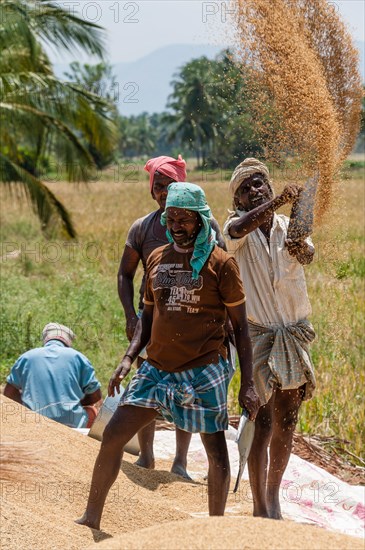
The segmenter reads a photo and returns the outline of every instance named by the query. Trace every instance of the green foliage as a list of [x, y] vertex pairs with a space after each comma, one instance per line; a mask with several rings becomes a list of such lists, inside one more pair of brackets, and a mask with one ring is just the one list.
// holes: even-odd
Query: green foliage
[[187, 153], [184, 153], [184, 147], [179, 138], [171, 139], [168, 126], [166, 122], [167, 113], [162, 113], [155, 113], [151, 115], [147, 113], [143, 113], [139, 115], [130, 117], [120, 116], [118, 120], [119, 138], [119, 152], [123, 158], [152, 157], [163, 155], [177, 157], [179, 153], [183, 153], [187, 156], [189, 148], [185, 147]]
[[[55, 192], [63, 196], [77, 220], [78, 241], [68, 242], [61, 239], [46, 240], [40, 233], [36, 217], [30, 211], [20, 209], [1, 188], [0, 199], [2, 204], [1, 249], [2, 299], [0, 313], [1, 346], [0, 373], [2, 383], [16, 358], [29, 347], [39, 345], [42, 328], [48, 321], [59, 321], [74, 328], [77, 335], [76, 347], [90, 358], [102, 383], [104, 396], [108, 380], [127, 346], [124, 317], [117, 293], [116, 276], [128, 229], [135, 219], [150, 212], [154, 207], [149, 190], [148, 177], [140, 163], [120, 165], [119, 178], [105, 171], [101, 180], [76, 189], [65, 182], [56, 182], [53, 187]], [[348, 450], [361, 457], [363, 451], [365, 412], [362, 402], [362, 389], [365, 383], [364, 358], [364, 266], [363, 180], [359, 178], [340, 183], [337, 201], [326, 224], [315, 228], [313, 238], [317, 252], [313, 263], [305, 268], [309, 295], [313, 310], [311, 317], [317, 336], [311, 347], [317, 382], [316, 394], [312, 400], [302, 403], [298, 427], [305, 433], [339, 437], [349, 441]], [[215, 217], [222, 226], [229, 206], [226, 181], [222, 183], [220, 174], [213, 170], [209, 173], [189, 170], [189, 178], [203, 187]], [[236, 372], [229, 389], [229, 410], [231, 414], [239, 413], [238, 401], [239, 373]], [[288, 164], [273, 176], [275, 189], [279, 192], [289, 175], [301, 173], [296, 167]], [[135, 299], [142, 272], [139, 266], [135, 281]]]
[[[92, 361], [105, 390], [110, 375], [116, 366], [119, 357], [127, 344], [122, 319], [122, 311], [116, 291], [115, 277], [107, 277], [102, 273], [98, 262], [89, 261], [82, 245], [73, 249], [73, 254], [63, 241], [51, 241], [54, 248], [60, 251], [58, 261], [50, 261], [52, 255], [45, 252], [50, 241], [39, 240], [27, 241], [26, 246], [20, 249], [20, 256], [3, 261], [2, 307], [0, 313], [0, 322], [2, 346], [2, 354], [0, 363], [1, 373], [1, 382], [3, 382], [16, 358], [28, 349], [41, 346], [41, 335], [44, 325], [53, 321], [60, 322], [72, 327], [76, 334], [76, 347]], [[117, 262], [112, 268], [117, 271]]]
[[365, 161], [357, 160], [346, 160], [344, 164], [345, 169], [354, 170], [363, 170], [364, 172], [365, 166]]
[[168, 100], [168, 112], [152, 114], [144, 113], [137, 116], [119, 117], [119, 153], [125, 158], [165, 155], [177, 156], [181, 152], [185, 157], [193, 155], [197, 160], [199, 168], [232, 168], [244, 157], [257, 154], [262, 150], [254, 134], [254, 126], [250, 116], [246, 88], [246, 78], [242, 68], [232, 60], [232, 55], [228, 50], [223, 52], [214, 60], [203, 57], [190, 61], [183, 66], [172, 83], [173, 91]]
[[[99, 63], [95, 65], [86, 64], [82, 65], [78, 62], [73, 62], [70, 66], [69, 72], [65, 72], [65, 76], [75, 83], [79, 92], [86, 93], [91, 92], [99, 101], [93, 100], [95, 112], [106, 121], [109, 121], [116, 125], [117, 123], [117, 113], [116, 102], [118, 98], [118, 84], [110, 64], [104, 63]], [[116, 128], [109, 124], [108, 127], [109, 136], [102, 136], [98, 133], [95, 133], [94, 124], [94, 120], [87, 118], [81, 118], [83, 142], [86, 148], [90, 154], [98, 169], [101, 170], [110, 165], [114, 158], [115, 149], [117, 144], [117, 135]]]
[[77, 85], [61, 82], [55, 76], [42, 44], [47, 43], [62, 50], [71, 51], [81, 49], [91, 54], [103, 56], [103, 40], [100, 27], [86, 22], [52, 2], [44, 0], [4, 0], [1, 4], [0, 37], [0, 119], [2, 131], [2, 139], [0, 149], [0, 180], [10, 185], [16, 182], [22, 183], [24, 192], [41, 220], [43, 229], [51, 231], [56, 227], [60, 227], [66, 236], [75, 237], [76, 233], [69, 214], [63, 205], [39, 177], [47, 167], [47, 160], [52, 152], [63, 165], [70, 181], [88, 179], [94, 163], [93, 157], [84, 145], [83, 138], [85, 134], [96, 150], [106, 153], [115, 143], [114, 126], [103, 111], [104, 101], [90, 91], [80, 89]]
[[216, 122], [216, 115], [218, 107], [216, 100], [216, 81], [214, 77], [214, 61], [202, 57], [185, 64], [173, 82], [173, 91], [169, 99], [168, 108], [172, 110], [174, 114], [166, 116], [166, 121], [170, 126], [170, 136], [172, 140], [178, 136], [196, 155], [199, 166], [201, 161], [205, 166], [207, 157], [212, 148], [217, 133]]
[[348, 278], [355, 277], [365, 278], [365, 257], [351, 258], [347, 261], [338, 262], [336, 273], [336, 278], [340, 280]]
[[[341, 175], [342, 179], [346, 180], [350, 180], [353, 178], [359, 178], [364, 180], [365, 174], [365, 160], [357, 160], [351, 159], [345, 161], [341, 169]], [[361, 140], [361, 135], [358, 140], [358, 146]], [[364, 136], [365, 139], [365, 133]]]
[[165, 120], [168, 125], [170, 139], [180, 139], [182, 144], [186, 146], [195, 153], [199, 165], [211, 167], [219, 166], [223, 168], [232, 167], [236, 165], [238, 161], [248, 155], [258, 154], [260, 147], [254, 136], [253, 129], [253, 123], [249, 114], [245, 77], [242, 67], [238, 66], [232, 59], [232, 55], [228, 50], [223, 52], [214, 61], [203, 57], [192, 61], [183, 66], [173, 82], [173, 91], [169, 98], [168, 107], [173, 114], [166, 114]]
[[365, 150], [365, 86], [363, 86], [363, 90], [362, 107], [361, 111], [360, 130], [355, 149], [355, 152], [364, 154]]
[[152, 117], [146, 113], [143, 113], [137, 116], [126, 117], [120, 116], [118, 120], [120, 137], [119, 144], [119, 150], [123, 157], [133, 157], [146, 155], [148, 156], [152, 155], [156, 147], [158, 136], [158, 128], [152, 124]]

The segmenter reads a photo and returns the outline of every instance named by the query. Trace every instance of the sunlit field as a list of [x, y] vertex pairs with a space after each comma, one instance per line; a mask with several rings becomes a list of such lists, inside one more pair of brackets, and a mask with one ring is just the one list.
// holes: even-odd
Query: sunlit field
[[[46, 322], [55, 321], [70, 325], [77, 334], [76, 347], [90, 358], [102, 383], [105, 395], [107, 382], [127, 344], [124, 329], [124, 317], [117, 293], [116, 276], [128, 229], [132, 221], [156, 208], [149, 192], [148, 179], [141, 165], [109, 169], [97, 182], [77, 186], [63, 182], [49, 183], [51, 189], [70, 211], [78, 233], [77, 243], [61, 238], [47, 240], [42, 234], [38, 220], [21, 197], [1, 191], [1, 289], [2, 293], [1, 322], [1, 380], [2, 384], [15, 359], [25, 350], [40, 344], [40, 333]], [[333, 207], [321, 226], [316, 228], [313, 237], [317, 250], [316, 259], [306, 270], [309, 293], [313, 309], [311, 320], [317, 332], [317, 338], [312, 348], [313, 359], [316, 367], [318, 389], [314, 398], [302, 406], [298, 429], [306, 433], [340, 437], [349, 441], [348, 450], [361, 457], [365, 416], [362, 398], [364, 383], [364, 280], [365, 272], [364, 249], [364, 174], [358, 169], [346, 172], [338, 183]], [[216, 219], [223, 224], [230, 206], [228, 187], [229, 172], [190, 172], [188, 179], [204, 188]], [[232, 415], [239, 412], [236, 396], [239, 382], [237, 374], [230, 387], [229, 404]], [[279, 190], [294, 174], [278, 173], [274, 175], [275, 189]], [[141, 274], [139, 270], [136, 282], [137, 290]]]

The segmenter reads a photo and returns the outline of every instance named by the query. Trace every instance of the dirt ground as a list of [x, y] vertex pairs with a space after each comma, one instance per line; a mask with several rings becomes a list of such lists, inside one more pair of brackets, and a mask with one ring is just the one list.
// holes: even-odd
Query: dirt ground
[[251, 504], [248, 498], [242, 498], [248, 487], [244, 483], [238, 500], [231, 492], [225, 518], [207, 518], [207, 488], [205, 482], [188, 482], [168, 472], [171, 464], [157, 459], [156, 471], [146, 471], [134, 465], [135, 457], [126, 453], [121, 472], [108, 497], [102, 520], [102, 531], [96, 532], [73, 523], [84, 510], [94, 462], [100, 443], [34, 413], [2, 396], [0, 396], [2, 469], [0, 476], [1, 518], [1, 547], [5, 550], [34, 549], [77, 549], [93, 547], [96, 541], [99, 549], [128, 548], [170, 548], [229, 548], [352, 549], [363, 548], [363, 542], [359, 539], [331, 533], [315, 527], [296, 524], [288, 521], [282, 522], [252, 518]]

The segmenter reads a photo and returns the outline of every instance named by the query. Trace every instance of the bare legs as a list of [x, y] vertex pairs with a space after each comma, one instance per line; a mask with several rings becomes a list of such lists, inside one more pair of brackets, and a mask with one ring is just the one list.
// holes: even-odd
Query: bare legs
[[[138, 459], [136, 462], [137, 465], [148, 469], [154, 469], [155, 465], [154, 453], [153, 452], [153, 447], [155, 428], [156, 424], [154, 420], [143, 428], [138, 431], [138, 438], [140, 449], [140, 454]], [[139, 356], [137, 359], [137, 367], [140, 368], [145, 359]]]
[[267, 502], [269, 517], [275, 519], [282, 519], [279, 498], [280, 485], [284, 472], [289, 460], [292, 447], [293, 434], [297, 423], [298, 413], [302, 400], [303, 392], [302, 388], [295, 390], [277, 391], [275, 402], [273, 432], [270, 447], [270, 466], [268, 475], [267, 498]]
[[[153, 448], [154, 436], [156, 423], [154, 421], [138, 431], [138, 437], [140, 449], [140, 454], [136, 464], [141, 467], [149, 469], [155, 469], [155, 462]], [[191, 479], [187, 473], [187, 454], [191, 439], [191, 433], [183, 431], [176, 427], [176, 452], [174, 461], [170, 471], [187, 479]], [[142, 357], [138, 357], [137, 362], [138, 369], [141, 366], [144, 360]]]
[[136, 462], [137, 465], [148, 469], [154, 469], [155, 465], [155, 462], [153, 450], [153, 446], [156, 422], [155, 420], [143, 428], [138, 432], [138, 437], [140, 449], [140, 454], [138, 459]]
[[118, 476], [125, 444], [142, 428], [151, 422], [156, 415], [156, 411], [152, 409], [125, 405], [127, 406], [118, 407], [104, 431], [103, 438], [98, 456], [95, 463], [86, 511], [82, 517], [76, 522], [95, 529], [99, 529], [101, 517], [107, 495], [112, 485]]
[[[111, 487], [115, 481], [119, 473], [124, 446], [138, 430], [151, 423], [156, 414], [155, 409], [150, 409], [126, 405], [122, 407], [118, 407], [104, 431], [102, 444], [94, 466], [91, 485], [85, 514], [76, 522], [94, 529], [100, 529], [100, 522], [106, 498]], [[207, 454], [209, 463], [208, 478], [209, 515], [223, 515], [229, 488], [230, 476], [229, 460], [224, 431], [211, 434], [201, 434], [201, 438]]]
[[[136, 463], [139, 466], [149, 469], [154, 469], [155, 463], [153, 447], [155, 428], [155, 420], [137, 432], [140, 448], [140, 455]], [[190, 480], [190, 478], [186, 471], [187, 465], [187, 455], [192, 435], [191, 433], [182, 430], [176, 427], [176, 452], [173, 464], [171, 468], [171, 472]]]
[[191, 479], [186, 470], [187, 466], [187, 455], [192, 435], [191, 433], [182, 430], [176, 427], [176, 452], [174, 461], [170, 471], [173, 473], [179, 475], [187, 479]]
[[248, 466], [250, 483], [253, 496], [253, 516], [269, 517], [267, 508], [266, 495], [268, 460], [268, 455], [267, 451], [270, 441], [272, 433], [272, 425], [273, 409], [275, 397], [275, 391], [267, 404], [260, 408], [255, 421], [255, 434], [248, 460]]
[[209, 516], [223, 516], [225, 508], [230, 482], [230, 468], [227, 448], [224, 431], [211, 434], [200, 433], [201, 438], [207, 454], [209, 466], [208, 473], [208, 492]]
[[[291, 453], [293, 433], [297, 422], [298, 413], [302, 400], [303, 388], [282, 391], [276, 388], [269, 402], [259, 410], [256, 420], [255, 436], [248, 461], [249, 474], [254, 503], [253, 515], [278, 519], [282, 519], [279, 498], [280, 484]], [[270, 443], [270, 463], [268, 469], [268, 447]]]

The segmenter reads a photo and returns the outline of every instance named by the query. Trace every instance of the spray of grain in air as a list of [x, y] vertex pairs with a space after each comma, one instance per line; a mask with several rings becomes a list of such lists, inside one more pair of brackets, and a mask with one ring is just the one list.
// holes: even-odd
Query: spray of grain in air
[[316, 217], [318, 222], [330, 204], [334, 178], [344, 160], [353, 148], [359, 130], [362, 95], [361, 79], [358, 68], [358, 54], [352, 43], [351, 37], [335, 8], [325, 0], [239, 0], [236, 14], [240, 53], [251, 96], [251, 106], [257, 134], [263, 145], [267, 159], [275, 162], [289, 155], [300, 162], [304, 174], [312, 175], [318, 174], [318, 186], [316, 200]]

